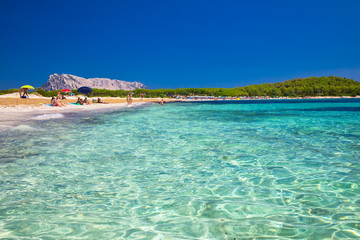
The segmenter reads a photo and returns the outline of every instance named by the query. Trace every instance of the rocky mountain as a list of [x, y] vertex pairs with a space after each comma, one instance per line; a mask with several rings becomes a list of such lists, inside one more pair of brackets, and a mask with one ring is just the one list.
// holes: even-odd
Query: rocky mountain
[[145, 89], [149, 89], [145, 85], [139, 82], [130, 82], [119, 80], [114, 80], [106, 78], [90, 78], [88, 79], [68, 74], [54, 74], [50, 75], [48, 80], [42, 87], [45, 91], [65, 89], [77, 89], [83, 86], [94, 88], [102, 89], [117, 90], [126, 90]]

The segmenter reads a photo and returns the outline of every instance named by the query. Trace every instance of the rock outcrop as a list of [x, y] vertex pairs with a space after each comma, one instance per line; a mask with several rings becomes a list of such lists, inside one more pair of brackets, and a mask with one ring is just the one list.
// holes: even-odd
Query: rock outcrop
[[65, 89], [77, 89], [83, 86], [94, 88], [102, 89], [117, 90], [126, 90], [145, 89], [149, 89], [145, 85], [139, 82], [130, 82], [118, 80], [114, 80], [106, 78], [90, 78], [88, 79], [68, 74], [54, 74], [50, 75], [48, 80], [42, 87], [45, 91]]

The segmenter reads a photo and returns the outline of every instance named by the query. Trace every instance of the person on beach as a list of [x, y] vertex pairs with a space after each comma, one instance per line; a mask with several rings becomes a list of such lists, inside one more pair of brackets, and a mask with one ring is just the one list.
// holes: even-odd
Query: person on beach
[[161, 102], [160, 100], [159, 105], [163, 105], [164, 103], [163, 99], [161, 99]]
[[109, 104], [103, 101], [99, 98], [98, 99], [98, 103], [107, 104]]
[[132, 104], [132, 95], [129, 94], [127, 97], [127, 104], [130, 105]]
[[51, 99], [51, 103], [49, 103], [53, 106], [58, 106], [57, 102], [56, 101], [55, 97], [52, 97]]
[[59, 99], [58, 102], [58, 104], [62, 107], [68, 104], [67, 102], [64, 102]]
[[[26, 88], [20, 88], [19, 91], [20, 98], [29, 98], [28, 91], [28, 89]], [[21, 96], [22, 91], [23, 93]]]
[[52, 107], [53, 106], [57, 106], [61, 107], [65, 105], [62, 103], [61, 103], [60, 99], [57, 99], [54, 97], [52, 97], [51, 102]]
[[86, 96], [83, 102], [83, 104], [90, 105], [91, 103], [92, 102], [88, 100]]
[[57, 103], [60, 107], [66, 105], [60, 101], [64, 98], [61, 97], [63, 97], [60, 92], [61, 91], [58, 91], [56, 99], [55, 99]]
[[109, 103], [102, 101], [99, 97], [97, 100], [97, 103], [108, 104], [109, 104]]
[[79, 96], [76, 103], [77, 104], [83, 105], [85, 103], [83, 101]]

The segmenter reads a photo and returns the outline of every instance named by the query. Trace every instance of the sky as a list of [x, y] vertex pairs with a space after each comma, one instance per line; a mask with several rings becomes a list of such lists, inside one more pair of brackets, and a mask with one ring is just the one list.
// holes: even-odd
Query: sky
[[176, 0], [156, 1], [158, 0], [78, 1], [0, 0], [0, 89], [18, 88], [23, 85], [28, 84], [39, 87], [45, 83], [51, 74], [71, 74], [86, 78], [99, 77], [140, 82], [152, 89], [165, 88], [237, 87], [255, 84], [279, 82], [295, 78], [315, 76], [340, 76], [360, 81], [360, 0], [285, 0], [219, 1]]

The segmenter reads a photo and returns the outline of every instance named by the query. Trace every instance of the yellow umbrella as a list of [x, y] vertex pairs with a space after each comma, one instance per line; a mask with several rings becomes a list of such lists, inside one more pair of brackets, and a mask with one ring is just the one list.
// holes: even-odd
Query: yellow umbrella
[[29, 85], [25, 85], [20, 88], [26, 89], [24, 88], [29, 89], [33, 89], [35, 88]]

